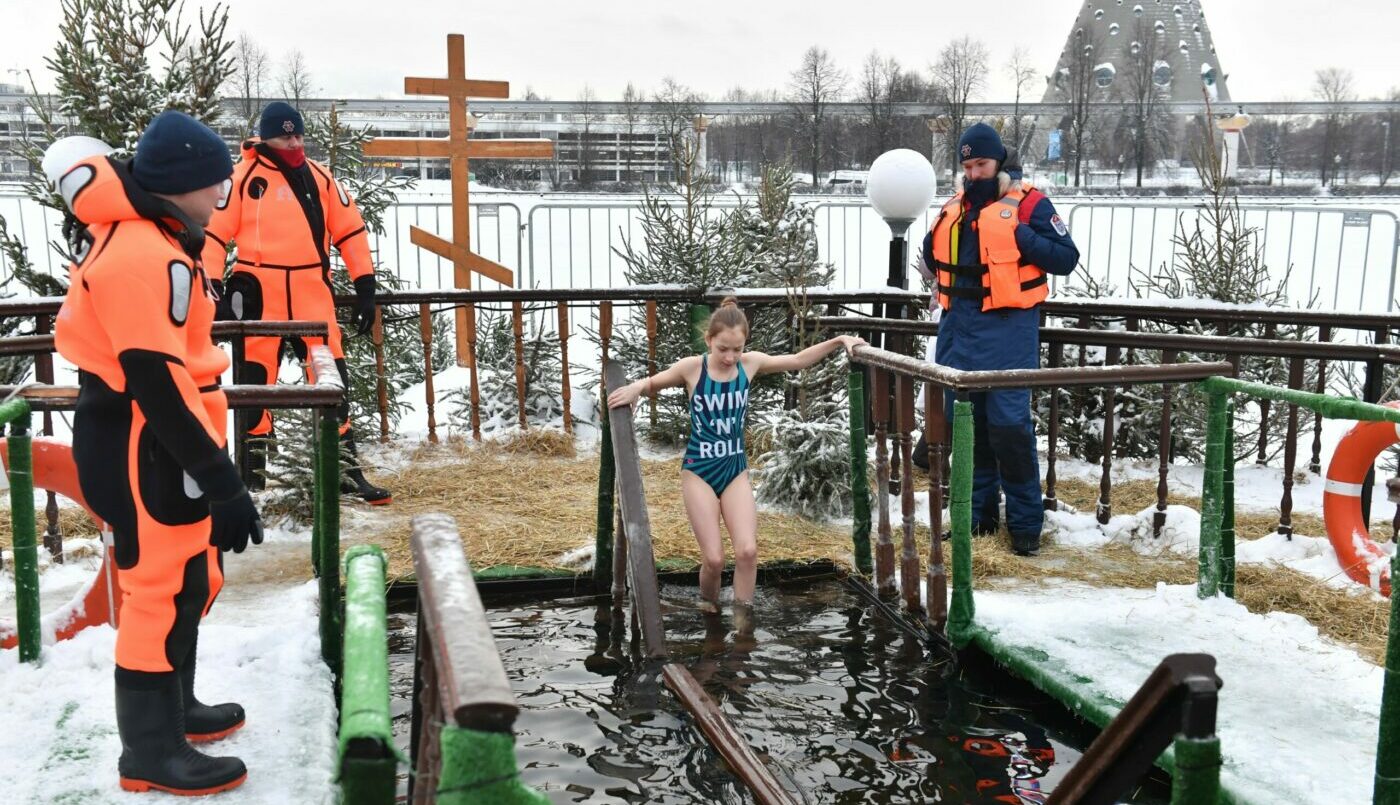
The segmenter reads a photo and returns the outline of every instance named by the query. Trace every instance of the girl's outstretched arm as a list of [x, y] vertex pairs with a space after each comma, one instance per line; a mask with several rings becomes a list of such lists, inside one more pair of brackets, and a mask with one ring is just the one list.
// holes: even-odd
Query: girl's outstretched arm
[[772, 355], [756, 352], [748, 354], [758, 358], [758, 366], [753, 374], [759, 375], [801, 370], [810, 367], [840, 348], [844, 348], [849, 355], [856, 346], [867, 344], [861, 337], [844, 335], [835, 337], [807, 348], [796, 354]]
[[636, 381], [611, 392], [608, 398], [608, 407], [612, 408], [630, 405], [636, 402], [642, 394], [666, 388], [684, 386], [687, 375], [696, 368], [701, 358], [697, 356], [689, 356], [678, 361], [670, 367], [654, 375]]

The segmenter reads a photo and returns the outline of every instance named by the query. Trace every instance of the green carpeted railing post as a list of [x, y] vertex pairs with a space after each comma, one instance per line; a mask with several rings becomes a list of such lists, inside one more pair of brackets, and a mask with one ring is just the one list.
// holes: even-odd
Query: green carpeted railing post
[[1220, 772], [1222, 761], [1220, 740], [1217, 735], [1206, 738], [1189, 738], [1183, 735], [1177, 735], [1173, 746], [1175, 765], [1172, 776], [1172, 805], [1217, 805], [1221, 800]]
[[[1390, 600], [1390, 616], [1383, 688], [1379, 719], [1379, 731], [1373, 800], [1378, 805], [1400, 805], [1400, 595], [1393, 590]], [[1400, 579], [1400, 552], [1391, 561], [1391, 579]]]
[[959, 648], [970, 640], [975, 611], [972, 588], [971, 504], [974, 439], [971, 402], [959, 398], [954, 404], [953, 441], [949, 487], [950, 504], [949, 513], [951, 523], [953, 590], [947, 626], [948, 638]]
[[339, 422], [334, 409], [318, 409], [316, 416], [318, 433], [315, 475], [315, 530], [318, 536], [315, 542], [315, 563], [319, 571], [319, 593], [321, 652], [324, 660], [339, 680], [341, 670], [342, 638], [340, 596], [339, 548], [340, 464]]
[[873, 572], [873, 565], [870, 540], [871, 527], [870, 494], [867, 461], [867, 440], [865, 430], [865, 415], [864, 372], [854, 365], [848, 376], [848, 392], [850, 428], [849, 448], [853, 522], [852, 533], [854, 557], [857, 570], [869, 578]]
[[1202, 509], [1198, 561], [1198, 598], [1214, 597], [1219, 592], [1220, 578], [1220, 547], [1223, 510], [1223, 475], [1226, 462], [1225, 451], [1227, 421], [1227, 393], [1222, 391], [1210, 391], [1209, 396], [1206, 456], [1202, 493]]
[[1226, 414], [1224, 460], [1222, 476], [1222, 520], [1220, 532], [1220, 588], [1224, 595], [1233, 599], [1235, 592], [1235, 552], [1236, 542], [1235, 533], [1234, 436], [1234, 420], [1235, 406], [1232, 400], [1226, 407]]
[[615, 477], [616, 469], [610, 432], [610, 418], [607, 410], [606, 391], [602, 391], [600, 458], [597, 501], [595, 552], [592, 575], [595, 591], [599, 593], [607, 592], [612, 584], [615, 502]]
[[441, 769], [435, 801], [439, 805], [547, 805], [549, 799], [521, 784], [514, 750], [514, 737], [511, 733], [483, 732], [445, 724], [440, 732]]
[[346, 555], [346, 574], [344, 664], [340, 707], [339, 762], [341, 788], [345, 805], [375, 805], [395, 802], [397, 762], [391, 722], [387, 640], [386, 585], [387, 561], [379, 546], [360, 545], [351, 548]]
[[13, 556], [16, 597], [17, 635], [20, 662], [33, 662], [39, 659], [42, 647], [40, 601], [37, 560], [37, 546], [32, 465], [32, 447], [30, 406], [24, 399], [15, 399], [0, 405], [0, 423], [8, 422], [11, 428], [7, 443], [13, 541]]

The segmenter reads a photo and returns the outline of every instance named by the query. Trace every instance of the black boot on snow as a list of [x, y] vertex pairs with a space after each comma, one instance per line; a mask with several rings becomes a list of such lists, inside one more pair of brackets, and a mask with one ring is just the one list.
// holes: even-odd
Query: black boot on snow
[[352, 431], [347, 430], [341, 437], [342, 447], [342, 455], [347, 465], [342, 478], [341, 489], [342, 494], [352, 494], [372, 505], [386, 505], [392, 503], [392, 493], [388, 490], [371, 484], [365, 477], [358, 461], [358, 454]]
[[233, 757], [211, 757], [196, 751], [186, 740], [183, 720], [180, 682], [176, 672], [154, 673], [136, 672], [118, 668], [116, 672], [116, 715], [122, 750], [118, 764], [120, 785], [123, 790], [137, 792], [156, 790], [184, 796], [202, 796], [236, 788], [245, 781], [248, 772], [242, 761]]
[[1013, 551], [1016, 555], [1024, 557], [1034, 557], [1039, 555], [1040, 544], [1039, 534], [1032, 535], [1018, 534], [1014, 533], [1011, 535]]
[[184, 711], [185, 736], [190, 743], [212, 742], [226, 737], [244, 726], [246, 719], [244, 708], [236, 703], [227, 703], [208, 705], [201, 703], [194, 694], [194, 683], [196, 670], [197, 638], [192, 646], [187, 659], [180, 669], [181, 686]]

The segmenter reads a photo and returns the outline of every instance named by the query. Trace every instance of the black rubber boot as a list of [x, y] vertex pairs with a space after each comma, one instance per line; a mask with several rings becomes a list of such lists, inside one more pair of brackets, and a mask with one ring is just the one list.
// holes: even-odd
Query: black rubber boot
[[386, 505], [392, 503], [392, 493], [388, 490], [371, 484], [365, 477], [359, 464], [357, 450], [352, 431], [347, 430], [340, 438], [346, 463], [346, 468], [342, 479], [341, 488], [342, 493], [355, 495], [371, 505]]
[[179, 670], [180, 674], [186, 739], [194, 744], [221, 740], [244, 726], [246, 719], [244, 708], [236, 703], [224, 703], [212, 706], [201, 703], [194, 694], [194, 684], [196, 672], [197, 636], [195, 644], [191, 646], [188, 657]]
[[1037, 556], [1040, 548], [1040, 541], [1039, 534], [1032, 535], [1012, 533], [1011, 536], [1013, 550], [1017, 556], [1032, 557]]
[[241, 759], [231, 757], [211, 757], [196, 751], [185, 738], [180, 683], [176, 672], [155, 673], [133, 672], [119, 667], [116, 671], [116, 715], [122, 750], [118, 765], [121, 789], [134, 792], [156, 790], [187, 796], [207, 795], [236, 788], [246, 780], [247, 770]]

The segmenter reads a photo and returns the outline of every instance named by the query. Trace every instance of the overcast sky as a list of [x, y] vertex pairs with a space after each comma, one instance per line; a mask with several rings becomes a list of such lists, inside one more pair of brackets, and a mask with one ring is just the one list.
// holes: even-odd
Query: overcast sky
[[[823, 45], [853, 77], [872, 48], [923, 71], [950, 39], [969, 33], [993, 46], [993, 68], [983, 100], [1010, 99], [1011, 86], [1001, 67], [1014, 44], [1027, 46], [1042, 75], [1051, 69], [1079, 8], [1078, 0], [1003, 0], [999, 3], [867, 0], [857, 3], [822, 0], [713, 0], [689, 4], [647, 1], [469, 0], [233, 0], [229, 17], [231, 39], [246, 31], [268, 52], [278, 71], [288, 52], [302, 50], [319, 96], [366, 98], [402, 96], [403, 76], [433, 76], [445, 73], [445, 33], [458, 32], [466, 35], [468, 76], [509, 81], [515, 96], [529, 87], [546, 98], [576, 99], [586, 83], [600, 100], [618, 99], [629, 79], [649, 93], [665, 75], [717, 99], [732, 87], [782, 88], [808, 45]], [[1400, 83], [1400, 1], [1383, 0], [1201, 0], [1231, 94], [1237, 100], [1300, 100], [1312, 97], [1313, 71], [1330, 65], [1353, 71], [1360, 98], [1380, 96]], [[42, 90], [54, 85], [43, 60], [58, 39], [59, 0], [0, 0], [0, 71], [32, 69]], [[0, 72], [0, 82], [16, 83], [15, 74]], [[213, 2], [185, 0], [191, 10]]]

